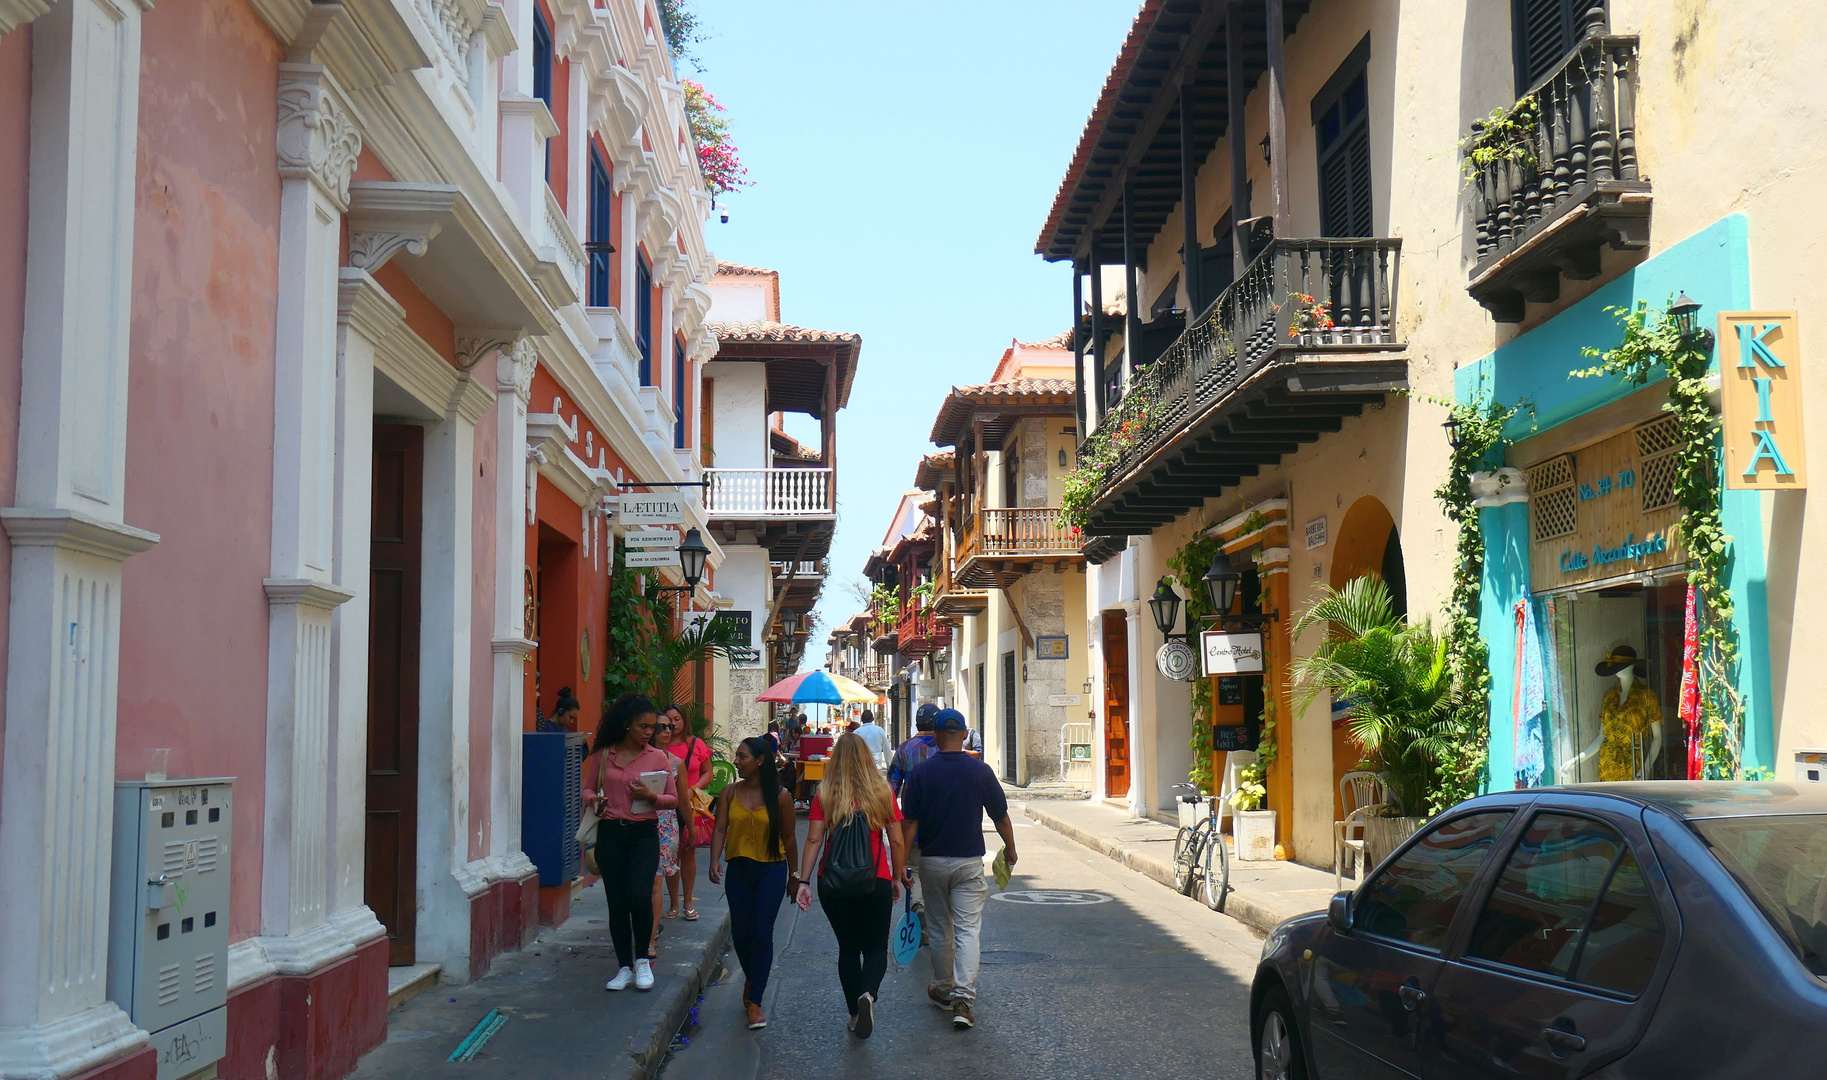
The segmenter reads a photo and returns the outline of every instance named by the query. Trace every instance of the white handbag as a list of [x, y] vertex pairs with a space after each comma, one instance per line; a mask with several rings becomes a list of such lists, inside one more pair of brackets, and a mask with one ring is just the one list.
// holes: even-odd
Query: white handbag
[[[580, 823], [574, 837], [582, 847], [582, 861], [585, 871], [593, 875], [600, 875], [600, 869], [596, 858], [595, 843], [600, 819], [592, 808], [585, 806], [580, 815]], [[606, 771], [606, 761], [599, 756], [599, 768], [598, 791], [601, 792]], [[604, 755], [613, 751], [605, 749]]]

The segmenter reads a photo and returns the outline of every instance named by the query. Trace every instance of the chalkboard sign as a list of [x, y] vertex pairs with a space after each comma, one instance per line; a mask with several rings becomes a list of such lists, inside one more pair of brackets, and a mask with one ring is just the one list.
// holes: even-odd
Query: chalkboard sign
[[1226, 751], [1255, 750], [1256, 740], [1253, 736], [1252, 725], [1228, 725], [1213, 727], [1213, 749], [1217, 751]]
[[1222, 706], [1229, 706], [1242, 705], [1244, 701], [1243, 678], [1239, 676], [1219, 676], [1218, 681], [1218, 704]]

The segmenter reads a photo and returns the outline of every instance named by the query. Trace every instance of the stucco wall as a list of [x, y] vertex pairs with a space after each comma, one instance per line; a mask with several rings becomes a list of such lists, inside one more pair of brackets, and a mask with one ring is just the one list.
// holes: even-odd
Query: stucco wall
[[143, 777], [146, 748], [170, 748], [170, 774], [237, 777], [230, 928], [233, 939], [259, 933], [265, 739], [268, 605], [261, 581], [269, 575], [279, 183], [276, 167], [276, 42], [250, 7], [229, 0], [154, 7], [142, 17], [143, 34], [126, 469], [126, 519], [161, 536], [160, 544], [124, 564], [117, 777]]
[[[29, 24], [0, 36], [0, 163], [0, 226], [0, 505], [12, 505], [15, 495], [25, 282], [24, 277], [27, 228], [27, 187], [30, 137], [29, 114], [31, 79], [31, 28]], [[5, 676], [8, 627], [8, 599], [0, 596], [0, 686]], [[11, 543], [0, 535], [0, 574], [10, 581]], [[0, 704], [0, 751], [4, 748], [5, 712]]]
[[746, 362], [713, 362], [704, 366], [705, 375], [714, 381], [712, 392], [713, 429], [710, 436], [714, 468], [762, 468], [771, 465], [767, 427], [766, 396], [766, 364]]

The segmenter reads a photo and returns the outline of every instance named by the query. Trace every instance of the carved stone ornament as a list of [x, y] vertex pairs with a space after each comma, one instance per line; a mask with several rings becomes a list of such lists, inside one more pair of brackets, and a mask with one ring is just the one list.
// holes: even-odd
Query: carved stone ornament
[[387, 263], [393, 256], [403, 250], [414, 257], [426, 254], [429, 242], [439, 230], [437, 223], [428, 223], [422, 227], [350, 232], [349, 265], [371, 273]]
[[332, 92], [330, 77], [319, 65], [295, 63], [281, 63], [278, 90], [278, 155], [281, 175], [290, 178], [312, 178], [342, 211], [348, 207], [349, 185], [363, 141], [350, 116]]
[[503, 349], [497, 362], [497, 389], [501, 392], [513, 391], [523, 403], [530, 400], [531, 385], [538, 362], [538, 352], [531, 339], [522, 339], [513, 346], [512, 351]]
[[455, 346], [455, 356], [459, 369], [466, 371], [471, 370], [496, 350], [511, 351], [518, 342], [518, 334], [512, 331], [496, 330], [457, 330]]

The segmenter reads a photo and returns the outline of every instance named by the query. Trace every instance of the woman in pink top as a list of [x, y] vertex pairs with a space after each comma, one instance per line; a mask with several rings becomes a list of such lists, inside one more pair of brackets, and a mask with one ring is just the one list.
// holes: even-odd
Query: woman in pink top
[[[705, 740], [692, 734], [690, 722], [677, 704], [667, 706], [665, 716], [674, 725], [668, 750], [682, 761], [686, 769], [686, 788], [702, 792], [712, 778], [709, 764], [713, 754]], [[683, 917], [688, 921], [696, 921], [700, 916], [693, 904], [693, 892], [696, 880], [696, 853], [698, 829], [698, 816], [691, 806], [690, 791], [681, 789], [678, 815], [681, 835], [679, 854], [679, 887], [683, 894]], [[673, 885], [669, 878], [669, 893]]]
[[674, 810], [678, 804], [675, 761], [669, 754], [650, 745], [657, 716], [653, 702], [642, 695], [625, 694], [606, 710], [594, 744], [595, 750], [583, 765], [582, 799], [600, 816], [595, 848], [609, 909], [609, 926], [620, 970], [607, 983], [608, 990], [620, 991], [632, 983], [640, 990], [650, 990], [655, 981], [649, 960], [635, 951], [652, 940], [651, 892], [659, 861], [658, 814]]

